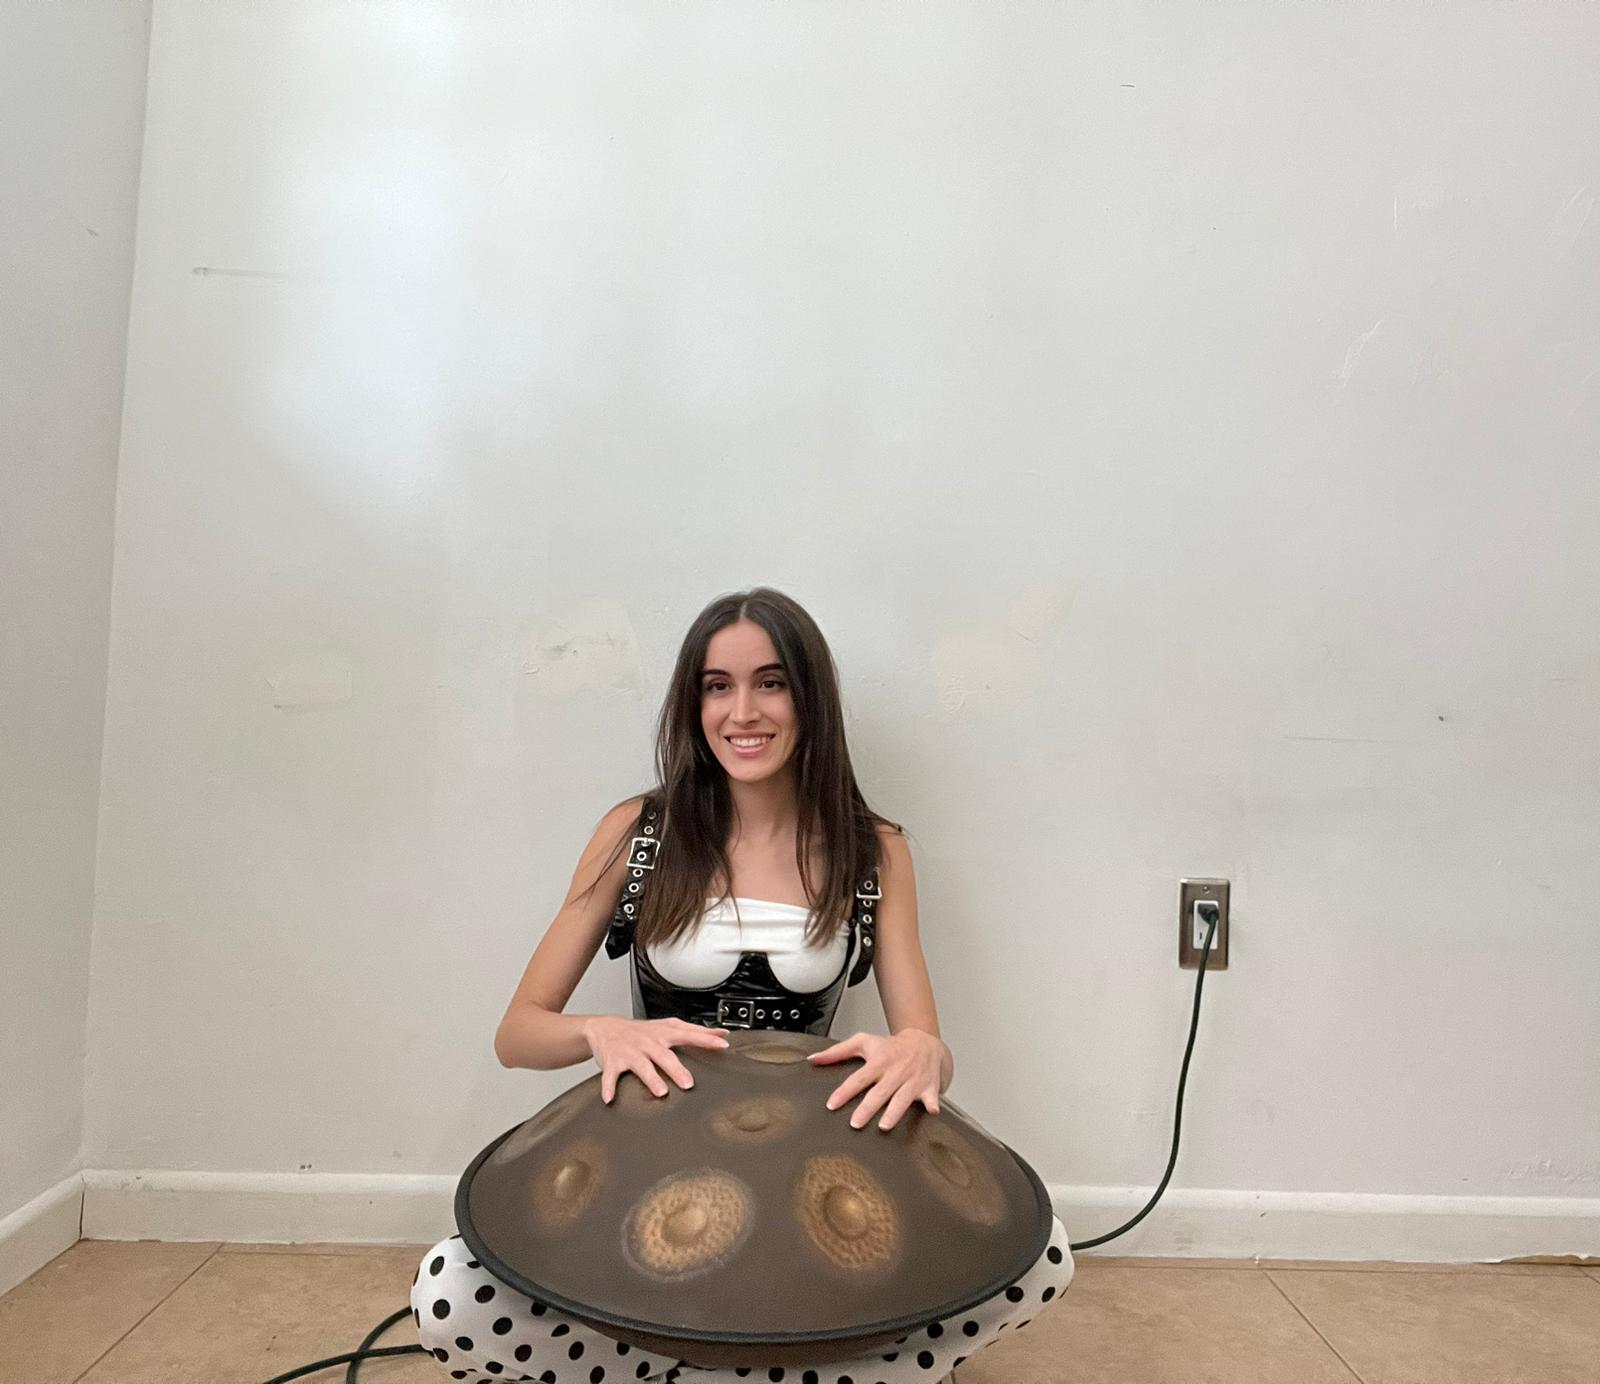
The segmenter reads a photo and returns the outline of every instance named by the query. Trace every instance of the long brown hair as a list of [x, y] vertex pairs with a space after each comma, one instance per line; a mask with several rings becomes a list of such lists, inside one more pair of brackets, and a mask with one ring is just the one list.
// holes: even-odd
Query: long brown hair
[[[638, 799], [653, 801], [660, 816], [661, 843], [635, 931], [636, 944], [671, 942], [698, 925], [713, 878], [732, 879], [725, 846], [732, 827], [733, 804], [726, 773], [705, 740], [701, 722], [701, 677], [710, 640], [717, 631], [740, 620], [751, 620], [766, 631], [788, 677], [800, 735], [794, 755], [798, 820], [795, 860], [811, 911], [805, 934], [808, 944], [826, 942], [849, 915], [856, 891], [879, 862], [878, 825], [902, 829], [869, 808], [855, 779], [847, 747], [836, 667], [824, 636], [808, 612], [781, 591], [762, 586], [717, 597], [696, 618], [683, 640], [657, 724], [655, 751], [656, 784]], [[815, 891], [808, 864], [814, 842], [821, 845], [822, 877]]]

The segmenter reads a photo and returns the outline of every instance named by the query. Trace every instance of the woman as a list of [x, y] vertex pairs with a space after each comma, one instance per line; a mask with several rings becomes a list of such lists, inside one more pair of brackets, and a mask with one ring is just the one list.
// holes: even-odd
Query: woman
[[[631, 1073], [658, 1097], [694, 1082], [674, 1048], [725, 1048], [730, 1024], [827, 1033], [842, 989], [875, 970], [890, 1035], [858, 1033], [812, 1056], [817, 1064], [863, 1059], [828, 1098], [834, 1110], [854, 1101], [851, 1127], [892, 1129], [915, 1103], [934, 1115], [953, 1074], [953, 1057], [939, 1035], [935, 1003], [919, 941], [912, 858], [901, 829], [868, 809], [850, 766], [833, 657], [813, 620], [796, 602], [769, 587], [713, 600], [685, 636], [657, 729], [657, 788], [619, 804], [603, 818], [579, 861], [567, 898], [532, 956], [495, 1035], [495, 1052], [505, 1066], [552, 1069], [592, 1059], [600, 1066], [602, 1100], [612, 1101], [622, 1073]], [[753, 1376], [811, 1384], [932, 1384], [1009, 1328], [1020, 1328], [1072, 1279], [1068, 1236], [1056, 1219], [1046, 1252], [1019, 1281], [970, 1311], [912, 1333], [889, 1352], [807, 1368], [705, 1369], [629, 1347], [522, 1295], [483, 1270], [456, 1235], [427, 1252], [413, 1282], [412, 1307], [422, 1340], [456, 1380], [536, 1379], [551, 1384], [636, 1380], [731, 1384]], [[635, 1017], [565, 1014], [563, 1008], [603, 941], [612, 956], [630, 953]]]

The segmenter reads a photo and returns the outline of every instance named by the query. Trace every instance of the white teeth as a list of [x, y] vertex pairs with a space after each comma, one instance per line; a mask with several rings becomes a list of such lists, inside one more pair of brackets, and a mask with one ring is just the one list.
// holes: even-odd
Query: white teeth
[[740, 747], [754, 747], [763, 744], [772, 737], [768, 736], [763, 737], [743, 738], [734, 738], [730, 737], [730, 743]]

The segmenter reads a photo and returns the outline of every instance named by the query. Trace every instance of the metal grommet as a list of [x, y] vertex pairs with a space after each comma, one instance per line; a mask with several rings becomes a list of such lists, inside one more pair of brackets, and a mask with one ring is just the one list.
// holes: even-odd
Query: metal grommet
[[798, 1009], [796, 1009], [791, 1011], [790, 1016], [793, 1019], [799, 1019], [799, 1013]]
[[868, 923], [872, 923], [872, 916], [870, 912], [863, 915], [863, 922]]
[[634, 893], [638, 892], [639, 886], [637, 883], [630, 883], [628, 886], [628, 892]]
[[625, 903], [623, 906], [625, 913], [632, 915], [634, 909], [634, 905], [630, 903]]
[[654, 830], [653, 825], [646, 825], [643, 830], [645, 835], [652, 835]]
[[765, 1018], [765, 1011], [761, 1009], [756, 1009], [756, 1018]]

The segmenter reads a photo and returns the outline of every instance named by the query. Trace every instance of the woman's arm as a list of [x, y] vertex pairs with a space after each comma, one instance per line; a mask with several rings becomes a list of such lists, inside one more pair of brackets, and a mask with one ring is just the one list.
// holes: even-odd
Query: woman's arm
[[876, 939], [873, 967], [890, 1035], [897, 1035], [906, 1030], [917, 1030], [940, 1040], [942, 1051], [939, 1091], [947, 1089], [953, 1078], [953, 1055], [941, 1039], [931, 982], [920, 943], [915, 877], [909, 846], [903, 834], [889, 827], [878, 828], [882, 850], [880, 881], [883, 895], [875, 915]]
[[566, 900], [536, 948], [498, 1026], [493, 1044], [501, 1065], [545, 1070], [573, 1065], [592, 1057], [586, 1026], [599, 1015], [566, 1015], [563, 1008], [603, 942], [621, 892], [627, 862], [626, 851], [618, 849], [637, 821], [642, 799], [633, 798], [612, 809], [599, 823], [576, 868]]
[[852, 1057], [862, 1058], [862, 1065], [843, 1079], [828, 1098], [827, 1108], [836, 1109], [861, 1096], [849, 1121], [858, 1130], [881, 1111], [878, 1129], [891, 1130], [914, 1103], [920, 1102], [930, 1114], [938, 1114], [939, 1097], [954, 1077], [953, 1055], [939, 1035], [936, 1009], [918, 934], [914, 876], [909, 848], [902, 834], [891, 828], [879, 828], [883, 844], [880, 874], [883, 895], [875, 912], [876, 942], [873, 964], [891, 1036], [860, 1033], [809, 1056], [812, 1065], [826, 1065]]

